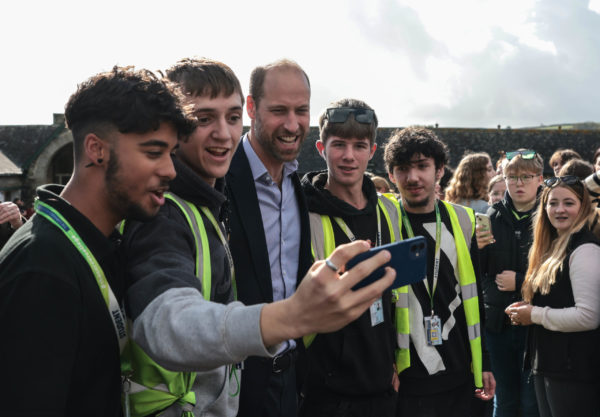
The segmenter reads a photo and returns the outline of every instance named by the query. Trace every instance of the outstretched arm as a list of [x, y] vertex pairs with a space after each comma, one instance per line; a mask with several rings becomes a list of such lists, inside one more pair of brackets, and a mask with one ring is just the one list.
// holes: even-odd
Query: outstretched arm
[[[395, 276], [395, 270], [386, 267], [386, 274], [379, 281], [353, 292], [351, 288], [359, 281], [381, 265], [389, 261], [390, 255], [388, 251], [383, 251], [340, 275], [327, 266], [325, 261], [318, 261], [312, 266], [292, 297], [280, 301], [265, 305], [262, 311], [260, 321], [262, 335], [265, 346], [271, 346], [286, 340], [312, 333], [321, 333], [335, 331], [359, 317], [392, 283]], [[358, 241], [340, 246], [328, 257], [336, 265], [341, 266], [356, 255], [369, 249], [368, 243], [364, 241]]]

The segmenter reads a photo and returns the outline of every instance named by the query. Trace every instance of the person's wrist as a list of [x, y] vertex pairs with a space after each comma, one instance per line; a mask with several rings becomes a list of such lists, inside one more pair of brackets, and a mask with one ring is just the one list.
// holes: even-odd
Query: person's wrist
[[8, 222], [11, 229], [15, 230], [17, 229], [24, 224], [23, 218], [21, 217], [17, 218], [19, 219], [11, 220]]

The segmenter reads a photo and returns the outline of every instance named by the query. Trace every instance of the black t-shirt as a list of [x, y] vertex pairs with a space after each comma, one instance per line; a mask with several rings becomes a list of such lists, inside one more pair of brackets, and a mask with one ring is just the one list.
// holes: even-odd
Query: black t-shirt
[[[1, 415], [17, 416], [121, 416], [120, 394], [119, 346], [110, 315], [89, 265], [60, 230], [40, 215], [36, 215], [19, 229], [0, 253], [0, 326], [3, 336], [0, 345], [0, 367], [2, 374], [0, 389]], [[37, 190], [39, 198], [58, 210], [76, 230], [100, 264], [117, 299], [121, 300], [123, 293], [120, 264], [116, 255], [116, 242], [106, 238], [88, 219], [59, 197], [60, 187], [43, 187]]]
[[[410, 307], [411, 323], [411, 335], [410, 354], [411, 366], [400, 374], [401, 388], [412, 395], [422, 395], [446, 391], [464, 384], [473, 378], [471, 370], [471, 354], [463, 305], [462, 300], [459, 295], [458, 269], [455, 274], [456, 251], [450, 218], [444, 205], [438, 202], [442, 224], [439, 274], [436, 288], [433, 292], [433, 308], [435, 315], [439, 316], [442, 326], [444, 339], [442, 344], [434, 347], [437, 352], [437, 359], [427, 361], [434, 373], [430, 375], [421, 358], [415, 345], [415, 339], [419, 338], [417, 330], [412, 325], [417, 318], [414, 307]], [[407, 213], [415, 236], [424, 236], [427, 241], [427, 276], [430, 292], [433, 287], [433, 273], [435, 253], [436, 221], [435, 211], [424, 214]], [[419, 325], [424, 328], [423, 318], [431, 315], [431, 305], [430, 296], [423, 281], [410, 286], [420, 305], [420, 313], [422, 317], [419, 321]], [[474, 236], [471, 241], [471, 256], [476, 276], [478, 276], [478, 252]], [[406, 229], [403, 225], [402, 236], [409, 237]], [[480, 300], [480, 316], [483, 317], [482, 304]], [[426, 343], [423, 335], [418, 343]]]

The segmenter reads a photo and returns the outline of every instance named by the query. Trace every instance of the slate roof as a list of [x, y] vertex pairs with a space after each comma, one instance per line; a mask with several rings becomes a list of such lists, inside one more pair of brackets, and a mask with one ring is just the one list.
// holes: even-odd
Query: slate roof
[[[22, 171], [25, 171], [50, 141], [66, 128], [62, 125], [11, 125], [7, 126], [0, 126], [0, 152]], [[0, 163], [0, 175], [4, 174], [4, 165]]]
[[6, 157], [2, 151], [0, 151], [0, 176], [6, 176], [19, 175], [23, 172], [19, 167], [14, 164], [11, 160]]

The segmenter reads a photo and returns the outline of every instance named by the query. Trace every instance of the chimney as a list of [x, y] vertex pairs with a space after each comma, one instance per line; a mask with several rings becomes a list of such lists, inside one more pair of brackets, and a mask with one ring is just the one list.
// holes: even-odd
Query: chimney
[[54, 113], [53, 116], [53, 124], [56, 125], [65, 125], [65, 118], [64, 114], [60, 113]]

